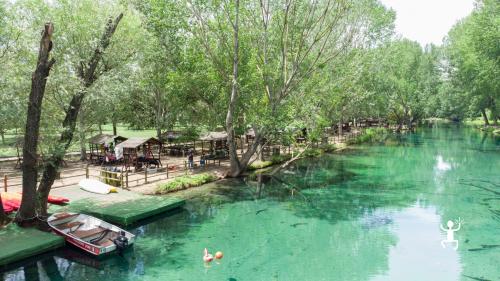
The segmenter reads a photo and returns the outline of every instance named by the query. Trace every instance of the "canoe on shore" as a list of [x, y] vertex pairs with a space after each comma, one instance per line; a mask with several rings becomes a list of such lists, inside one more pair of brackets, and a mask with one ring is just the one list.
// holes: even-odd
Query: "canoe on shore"
[[[2, 204], [3, 204], [4, 212], [6, 213], [10, 213], [19, 209], [21, 204], [22, 198], [22, 193], [12, 192], [1, 192]], [[49, 195], [48, 199], [48, 203], [60, 205], [64, 204], [69, 202], [69, 199], [61, 197], [51, 196]]]
[[64, 213], [55, 213], [48, 218], [48, 225], [58, 234], [64, 237], [67, 242], [92, 255], [99, 256], [115, 251], [121, 252], [134, 243], [135, 235], [132, 234], [116, 226], [89, 215], [76, 213], [62, 212]]
[[111, 186], [104, 183], [100, 181], [92, 179], [84, 179], [79, 182], [79, 184], [80, 188], [86, 191], [94, 193], [103, 194], [108, 194], [112, 192], [116, 192], [116, 187]]

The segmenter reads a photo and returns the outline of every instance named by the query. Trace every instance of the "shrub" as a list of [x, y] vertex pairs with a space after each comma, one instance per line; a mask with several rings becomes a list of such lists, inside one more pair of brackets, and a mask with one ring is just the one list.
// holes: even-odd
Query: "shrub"
[[335, 144], [322, 144], [320, 148], [325, 152], [327, 153], [334, 152], [337, 148]]
[[321, 149], [317, 148], [308, 148], [303, 152], [303, 156], [308, 157], [317, 157], [324, 153], [323, 152]]
[[290, 159], [291, 159], [292, 155], [288, 154], [281, 154], [279, 155], [272, 155], [270, 160], [265, 161], [261, 161], [257, 160], [250, 164], [247, 169], [250, 170], [254, 170], [261, 169], [274, 165], [282, 163]]
[[387, 137], [389, 132], [389, 130], [385, 128], [368, 128], [365, 132], [364, 134], [359, 135], [354, 138], [348, 140], [346, 144], [358, 144], [368, 142], [380, 142], [384, 141]]
[[163, 194], [179, 190], [186, 189], [190, 187], [194, 187], [198, 186], [214, 181], [218, 179], [214, 174], [208, 173], [201, 173], [203, 174], [190, 175], [182, 176], [178, 177], [171, 181], [166, 183], [158, 184], [155, 191], [156, 194]]
[[251, 170], [261, 169], [269, 166], [273, 165], [273, 162], [271, 161], [263, 161], [257, 160], [248, 165], [248, 169]]
[[293, 157], [289, 154], [281, 154], [279, 155], [273, 155], [271, 158], [271, 162], [274, 164], [278, 164], [289, 160]]

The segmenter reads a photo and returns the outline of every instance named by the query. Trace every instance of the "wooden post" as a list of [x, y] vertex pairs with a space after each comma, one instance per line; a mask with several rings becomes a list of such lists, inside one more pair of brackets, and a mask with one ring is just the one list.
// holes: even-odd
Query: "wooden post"
[[149, 169], [145, 168], [144, 171], [145, 169], [145, 184], [147, 184], [148, 183], [147, 178], [147, 170]]
[[8, 176], [6, 175], [4, 175], [4, 191], [7, 192], [8, 190]]
[[166, 166], [166, 170], [167, 180], [169, 177], [169, 166], [167, 162]]
[[125, 185], [128, 190], [129, 185], [128, 184], [128, 170], [126, 170], [125, 175], [125, 180], [126, 178]]
[[221, 164], [221, 162], [219, 158], [219, 167]]
[[87, 164], [85, 169], [86, 173], [86, 179], [90, 178], [89, 177], [89, 164]]

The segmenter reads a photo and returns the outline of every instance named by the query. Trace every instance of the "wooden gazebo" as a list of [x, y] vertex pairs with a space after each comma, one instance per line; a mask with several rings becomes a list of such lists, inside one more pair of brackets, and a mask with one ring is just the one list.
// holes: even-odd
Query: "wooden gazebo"
[[128, 139], [121, 136], [105, 134], [98, 134], [88, 140], [90, 153], [89, 160], [93, 163], [102, 163], [105, 158], [107, 153], [114, 155], [113, 147], [116, 147], [116, 145]]
[[248, 129], [245, 133], [245, 140], [247, 144], [248, 144], [254, 141], [255, 139], [255, 132], [253, 128]]
[[185, 134], [181, 131], [175, 131], [171, 130], [173, 131], [166, 131], [161, 134], [162, 138], [163, 141], [169, 143], [177, 143]]
[[123, 156], [124, 168], [128, 170], [130, 167], [134, 167], [135, 171], [139, 170], [143, 165], [147, 167], [152, 165], [157, 166], [162, 166], [161, 159], [160, 161], [161, 142], [155, 138], [131, 138], [117, 145], [116, 149], [120, 151]]
[[173, 156], [180, 156], [184, 157], [190, 150], [195, 151], [195, 147], [197, 136], [189, 133], [188, 131], [167, 131], [162, 134], [162, 139], [163, 143], [162, 152], [168, 155]]
[[202, 145], [202, 149], [203, 151], [205, 141], [209, 143], [209, 153], [213, 156], [217, 158], [222, 158], [223, 154], [225, 158], [225, 156], [229, 155], [229, 150], [227, 142], [228, 134], [225, 132], [207, 132], [207, 133], [203, 135], [198, 139], [201, 141]]

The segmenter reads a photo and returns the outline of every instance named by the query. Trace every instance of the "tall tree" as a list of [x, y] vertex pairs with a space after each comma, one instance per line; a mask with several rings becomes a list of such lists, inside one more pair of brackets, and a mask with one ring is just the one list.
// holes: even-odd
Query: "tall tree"
[[50, 58], [50, 51], [53, 49], [52, 36], [54, 28], [52, 23], [47, 23], [42, 34], [38, 55], [37, 66], [32, 76], [32, 84], [28, 104], [28, 110], [24, 140], [23, 151], [23, 162], [22, 166], [23, 174], [23, 194], [20, 208], [16, 216], [16, 220], [21, 223], [34, 221], [37, 217], [36, 207], [37, 197], [36, 189], [38, 173], [37, 153], [42, 103], [45, 92], [46, 83], [51, 69], [55, 62], [55, 58]]
[[110, 44], [111, 39], [123, 17], [123, 13], [120, 13], [114, 20], [110, 18], [107, 23], [98, 45], [90, 59], [86, 62], [81, 63], [78, 74], [82, 81], [83, 85], [83, 89], [73, 96], [66, 111], [66, 116], [62, 125], [62, 132], [59, 140], [51, 155], [44, 164], [44, 169], [41, 181], [37, 191], [39, 195], [39, 214], [43, 216], [47, 216], [47, 201], [50, 190], [57, 176], [57, 172], [72, 141], [80, 108], [88, 90], [103, 72], [97, 72], [98, 66], [102, 59], [104, 53]]

